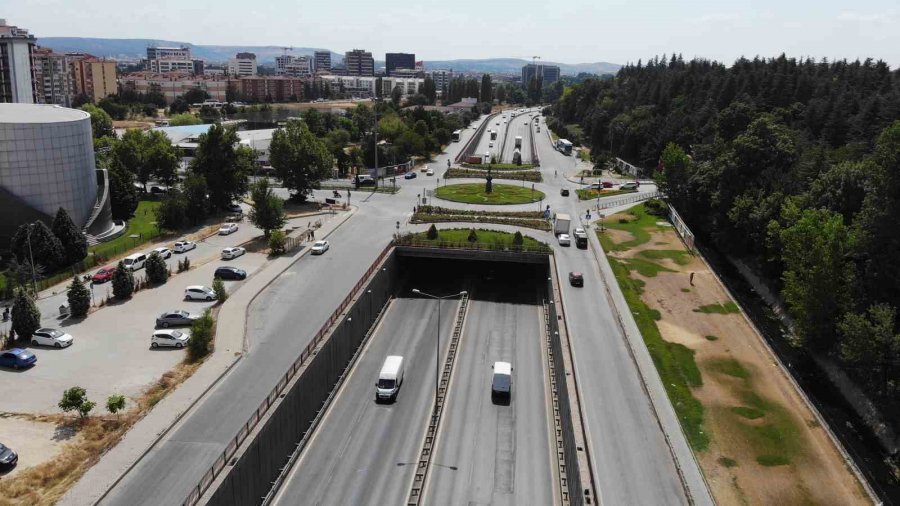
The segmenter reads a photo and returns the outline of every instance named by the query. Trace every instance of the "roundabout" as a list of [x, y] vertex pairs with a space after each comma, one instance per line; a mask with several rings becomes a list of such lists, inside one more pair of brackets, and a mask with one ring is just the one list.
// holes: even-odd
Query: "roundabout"
[[468, 184], [457, 184], [442, 186], [435, 190], [434, 196], [441, 199], [460, 203], [498, 205], [510, 205], [531, 203], [540, 201], [545, 198], [545, 194], [538, 190], [534, 190], [529, 186], [518, 186], [507, 184], [493, 184], [491, 193], [485, 192], [485, 183], [470, 183]]

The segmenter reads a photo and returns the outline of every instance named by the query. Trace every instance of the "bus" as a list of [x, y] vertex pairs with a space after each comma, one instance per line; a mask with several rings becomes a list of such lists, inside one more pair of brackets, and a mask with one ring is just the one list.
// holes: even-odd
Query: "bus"
[[490, 135], [490, 140], [492, 140], [492, 141], [497, 139], [497, 133], [499, 133], [495, 130], [491, 130], [489, 131]]
[[452, 142], [459, 142], [462, 131], [460, 130], [456, 130], [452, 133], [451, 138]]
[[571, 142], [565, 139], [558, 139], [556, 146], [557, 150], [566, 155], [570, 155], [572, 151], [572, 146], [573, 146]]

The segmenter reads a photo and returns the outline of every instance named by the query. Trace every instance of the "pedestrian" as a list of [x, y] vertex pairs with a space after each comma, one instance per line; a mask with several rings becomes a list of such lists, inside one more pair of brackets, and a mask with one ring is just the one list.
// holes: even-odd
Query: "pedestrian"
[[693, 286], [694, 272], [690, 272], [689, 281], [691, 286]]
[[310, 235], [312, 240], [316, 239], [315, 238], [314, 230], [310, 230]]

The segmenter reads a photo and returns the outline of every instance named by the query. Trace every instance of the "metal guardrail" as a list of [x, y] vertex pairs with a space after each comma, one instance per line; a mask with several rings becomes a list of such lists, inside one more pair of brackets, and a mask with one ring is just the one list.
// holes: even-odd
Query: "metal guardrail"
[[450, 340], [448, 353], [441, 376], [432, 416], [429, 424], [421, 451], [409, 496], [407, 502], [407, 506], [418, 506], [422, 500], [422, 496], [435, 446], [437, 434], [441, 420], [446, 397], [449, 387], [458, 347], [469, 300], [468, 295], [463, 295], [460, 302], [460, 306], [458, 310], [453, 333]]
[[533, 122], [529, 121], [529, 135], [531, 147], [532, 158], [532, 162], [535, 166], [540, 167], [540, 162], [535, 139], [534, 125]]
[[479, 139], [483, 136], [484, 131], [493, 119], [498, 113], [493, 113], [488, 116], [476, 130], [455, 158], [454, 161], [458, 164], [468, 156], [472, 155], [474, 148], [473, 146], [477, 146]]
[[[551, 399], [554, 427], [554, 437], [556, 445], [556, 454], [562, 505], [567, 506], [571, 504], [571, 498], [568, 483], [569, 477], [566, 462], [564, 431], [560, 406], [559, 392], [560, 386], [557, 381], [557, 374], [554, 353], [554, 348], [551, 337], [552, 330], [551, 321], [551, 315], [548, 302], [545, 298], [542, 305], [545, 327], [549, 377], [551, 389]], [[561, 388], [567, 388], [564, 384]]]
[[656, 191], [657, 192], [644, 193], [640, 193], [617, 199], [602, 200], [598, 203], [597, 208], [598, 210], [605, 209], [622, 205], [639, 202], [653, 198], [656, 198], [660, 196], [660, 192]]
[[435, 242], [401, 238], [394, 240], [393, 244], [397, 246], [405, 246], [426, 248], [439, 249], [467, 250], [484, 251], [494, 251], [516, 253], [538, 254], [543, 255], [553, 254], [553, 250], [549, 246], [543, 245], [538, 247], [528, 246], [502, 246], [494, 244], [485, 243], [453, 242]]
[[235, 454], [240, 446], [279, 397], [287, 385], [305, 363], [322, 339], [326, 336], [333, 325], [337, 322], [356, 294], [392, 248], [389, 243], [384, 249], [312, 339], [270, 392], [236, 434], [193, 489], [183, 503], [184, 506], [191, 506], [197, 503], [215, 479], [222, 471]]

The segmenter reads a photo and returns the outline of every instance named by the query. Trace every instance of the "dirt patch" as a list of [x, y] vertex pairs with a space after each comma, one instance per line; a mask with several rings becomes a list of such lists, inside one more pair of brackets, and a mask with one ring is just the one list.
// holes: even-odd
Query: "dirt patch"
[[[854, 476], [845, 466], [842, 458], [823, 428], [812, 422], [815, 418], [748, 321], [740, 314], [729, 310], [731, 301], [707, 265], [698, 257], [684, 258], [668, 250], [686, 250], [672, 228], [645, 229], [651, 238], [624, 250], [610, 251], [609, 256], [620, 260], [629, 269], [629, 277], [643, 281], [641, 300], [660, 315], [656, 323], [663, 340], [691, 348], [702, 377], [702, 385], [691, 388], [691, 393], [703, 406], [702, 430], [710, 437], [709, 446], [696, 454], [718, 504], [867, 504], [867, 500]], [[608, 229], [606, 242], [635, 242], [636, 235], [626, 231]], [[615, 225], [621, 216], [615, 215], [609, 218]], [[658, 268], [648, 268], [646, 263], [654, 263]]]
[[59, 454], [65, 444], [75, 439], [75, 432], [66, 426], [48, 421], [38, 421], [30, 417], [20, 416], [3, 412], [0, 416], [0, 441], [8, 446], [19, 455], [18, 465], [9, 472], [0, 472], [0, 480], [10, 479], [28, 468], [53, 459]]

